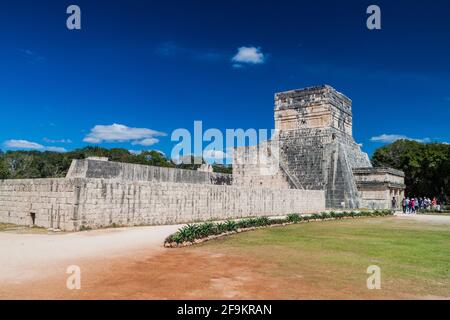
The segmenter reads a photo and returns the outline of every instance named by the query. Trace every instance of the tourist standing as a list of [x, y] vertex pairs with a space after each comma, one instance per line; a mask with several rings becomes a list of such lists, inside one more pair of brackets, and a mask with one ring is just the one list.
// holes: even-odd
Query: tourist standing
[[407, 206], [406, 200], [405, 196], [402, 201], [402, 206], [403, 212], [405, 215]]
[[397, 206], [397, 201], [395, 197], [393, 197], [391, 201], [391, 208], [394, 212], [396, 210]]
[[409, 202], [410, 213], [415, 213], [415, 205], [414, 198], [411, 198]]

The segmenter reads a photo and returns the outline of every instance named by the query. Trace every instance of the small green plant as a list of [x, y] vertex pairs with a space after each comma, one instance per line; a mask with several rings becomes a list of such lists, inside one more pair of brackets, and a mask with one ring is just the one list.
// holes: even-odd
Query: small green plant
[[188, 225], [184, 227], [179, 231], [180, 233], [180, 237], [186, 241], [192, 242], [194, 241], [196, 236], [197, 236], [197, 226], [192, 224], [188, 224]]
[[198, 235], [202, 238], [207, 237], [211, 235], [216, 234], [217, 229], [216, 228], [213, 222], [207, 222], [198, 226], [198, 231], [197, 229]]
[[218, 234], [221, 234], [227, 232], [227, 227], [225, 223], [218, 223], [216, 226]]
[[310, 216], [311, 220], [319, 220], [321, 217], [322, 216], [316, 213], [315, 213]]
[[299, 214], [291, 213], [293, 214], [288, 214], [286, 219], [287, 219], [288, 222], [293, 223], [297, 223], [302, 220], [301, 219], [301, 218]]
[[321, 215], [321, 219], [323, 220], [332, 218], [331, 217], [331, 215], [329, 213], [325, 212], [324, 211]]
[[271, 219], [270, 221], [270, 225], [280, 225], [285, 223], [288, 221], [285, 219], [278, 218], [274, 219]]
[[257, 225], [260, 226], [266, 226], [270, 224], [270, 219], [268, 217], [262, 216], [264, 217], [260, 217], [256, 218], [257, 222]]
[[355, 211], [351, 211], [350, 215], [352, 216], [350, 217], [354, 217], [353, 218], [361, 216], [361, 214], [359, 212]]
[[235, 221], [229, 220], [225, 222], [225, 227], [227, 231], [228, 232], [232, 232], [237, 230], [237, 223]]

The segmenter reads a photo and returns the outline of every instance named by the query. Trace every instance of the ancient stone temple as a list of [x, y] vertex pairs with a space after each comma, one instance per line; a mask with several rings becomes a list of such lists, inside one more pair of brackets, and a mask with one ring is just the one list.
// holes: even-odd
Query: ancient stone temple
[[65, 178], [0, 180], [0, 222], [37, 226], [65, 230], [80, 230], [88, 228], [99, 228], [113, 225], [120, 226], [171, 224], [261, 216], [275, 216], [296, 213], [302, 214], [319, 212], [327, 208], [389, 208], [393, 196], [399, 204], [404, 192], [404, 172], [386, 168], [372, 168], [367, 155], [352, 138], [352, 108], [350, 99], [327, 85], [279, 93], [275, 95], [275, 133], [271, 140], [252, 146], [235, 149], [233, 156], [233, 175], [214, 173], [209, 165], [202, 166], [198, 171], [111, 162], [106, 158], [93, 158], [74, 160]]
[[[325, 85], [275, 94], [275, 134], [271, 141], [264, 142], [257, 146], [237, 148], [234, 153], [234, 184], [252, 184], [310, 190], [325, 190], [327, 208], [355, 208], [366, 207], [369, 203], [375, 208], [389, 208], [390, 199], [387, 194], [401, 198], [404, 189], [402, 173], [387, 169], [384, 176], [387, 180], [385, 185], [377, 180], [378, 184], [374, 182], [372, 186], [378, 188], [376, 192], [360, 192], [369, 185], [356, 180], [356, 175], [360, 176], [362, 171], [356, 169], [363, 168], [366, 174], [379, 169], [373, 169], [367, 154], [361, 151], [361, 147], [354, 140], [352, 134], [352, 103], [350, 99], [330, 86]], [[365, 174], [366, 178], [378, 179], [379, 175]], [[373, 202], [364, 197], [373, 197]], [[391, 179], [394, 183], [388, 183]], [[395, 189], [394, 193], [389, 189]]]

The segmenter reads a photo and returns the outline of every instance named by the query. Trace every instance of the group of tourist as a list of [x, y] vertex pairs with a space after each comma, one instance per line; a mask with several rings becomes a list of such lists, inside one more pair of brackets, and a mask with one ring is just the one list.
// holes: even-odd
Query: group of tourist
[[[420, 198], [414, 197], [407, 197], [402, 200], [401, 204], [403, 212], [408, 214], [415, 213], [420, 209], [428, 210], [433, 209], [440, 210], [440, 206], [435, 196], [432, 200], [430, 198], [426, 197], [418, 197]], [[393, 207], [397, 205], [395, 199], [393, 199], [392, 202]]]

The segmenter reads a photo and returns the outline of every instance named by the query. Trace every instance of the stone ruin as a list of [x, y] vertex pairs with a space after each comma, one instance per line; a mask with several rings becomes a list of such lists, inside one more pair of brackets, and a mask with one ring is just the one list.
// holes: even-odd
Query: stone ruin
[[308, 190], [325, 190], [326, 208], [390, 208], [391, 198], [396, 196], [398, 204], [403, 196], [404, 188], [404, 173], [393, 169], [373, 168], [367, 154], [361, 151], [361, 146], [354, 141], [352, 133], [352, 100], [328, 85], [324, 85], [279, 93], [275, 94], [275, 133], [271, 140], [263, 142], [258, 145], [236, 148], [233, 157], [233, 178], [236, 185], [255, 185], [279, 188], [288, 188]]
[[231, 175], [212, 172], [210, 167], [204, 166], [198, 171], [111, 162], [101, 158], [89, 158], [80, 160], [73, 160], [66, 178], [34, 179], [14, 179], [0, 180], [0, 222], [42, 227], [61, 230], [75, 231], [113, 226], [127, 226], [177, 224], [216, 220], [224, 220], [248, 217], [285, 215], [293, 212], [306, 213], [319, 212], [325, 210], [325, 198], [323, 190], [279, 189], [249, 185], [233, 185]]
[[350, 99], [327, 85], [275, 94], [275, 121], [276, 133], [272, 139], [255, 146], [239, 148], [234, 151], [233, 175], [216, 173], [207, 164], [196, 171], [112, 162], [100, 157], [73, 161], [66, 178], [0, 180], [0, 222], [43, 227], [62, 230], [79, 230], [112, 226], [125, 226], [187, 223], [211, 220], [223, 220], [259, 216], [275, 216], [293, 213], [314, 213], [330, 208], [389, 208], [391, 197], [403, 198], [404, 178], [403, 172], [387, 168], [372, 168], [369, 159], [352, 137], [352, 112]]

